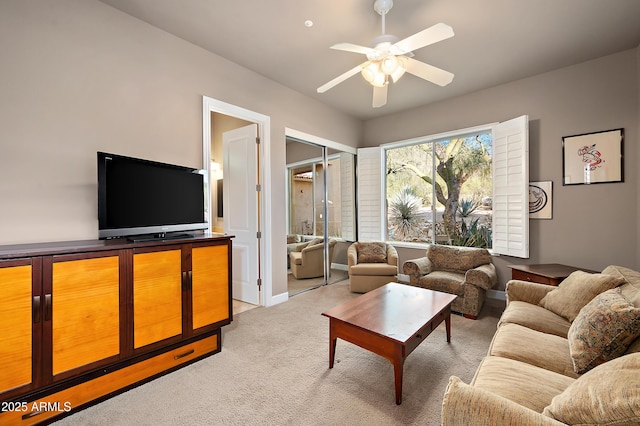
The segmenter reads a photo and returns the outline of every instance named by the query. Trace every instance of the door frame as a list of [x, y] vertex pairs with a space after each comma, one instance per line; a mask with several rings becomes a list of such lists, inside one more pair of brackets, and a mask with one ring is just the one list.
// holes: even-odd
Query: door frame
[[[265, 115], [205, 96], [203, 96], [203, 167], [210, 175], [211, 151], [211, 113], [214, 112], [233, 117], [257, 124], [260, 141], [258, 153], [260, 166], [258, 173], [261, 184], [260, 208], [258, 214], [258, 219], [261, 226], [262, 236], [259, 241], [260, 259], [259, 272], [258, 276], [262, 277], [262, 287], [259, 293], [259, 301], [261, 306], [270, 306], [277, 303], [272, 296], [273, 261], [271, 251], [266, 248], [272, 247], [271, 216], [271, 191], [272, 187], [271, 178], [270, 137], [271, 133], [270, 126], [270, 117]], [[209, 199], [208, 211], [211, 216], [211, 200]]]

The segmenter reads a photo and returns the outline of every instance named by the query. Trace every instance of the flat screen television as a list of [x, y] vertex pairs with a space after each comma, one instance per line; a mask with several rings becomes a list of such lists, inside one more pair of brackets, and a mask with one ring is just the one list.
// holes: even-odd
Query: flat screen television
[[198, 169], [106, 153], [97, 152], [98, 186], [98, 218], [100, 239], [126, 237], [136, 240], [179, 238], [189, 236], [188, 231], [204, 230], [209, 228], [205, 210], [208, 200], [206, 193], [206, 173]]

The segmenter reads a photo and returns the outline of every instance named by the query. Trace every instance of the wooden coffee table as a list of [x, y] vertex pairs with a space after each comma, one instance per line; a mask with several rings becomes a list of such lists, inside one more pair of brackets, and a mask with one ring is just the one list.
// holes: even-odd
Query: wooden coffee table
[[450, 325], [451, 305], [457, 296], [449, 294], [397, 283], [390, 283], [322, 313], [330, 319], [329, 369], [334, 367], [337, 337], [382, 356], [390, 361], [394, 368], [396, 404], [402, 404], [402, 385], [404, 360], [436, 327], [444, 321], [446, 326], [446, 339], [450, 342]]

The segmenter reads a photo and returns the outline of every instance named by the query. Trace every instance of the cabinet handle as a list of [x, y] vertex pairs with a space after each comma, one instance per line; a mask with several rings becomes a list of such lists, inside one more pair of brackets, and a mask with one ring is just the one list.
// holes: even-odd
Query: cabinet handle
[[34, 296], [33, 299], [33, 309], [32, 313], [33, 323], [39, 323], [41, 320], [41, 297], [39, 296]]
[[176, 355], [174, 356], [174, 360], [178, 360], [194, 353], [195, 351], [194, 349], [190, 349], [190, 350], [182, 354]]
[[182, 276], [183, 288], [186, 290], [190, 290], [191, 288], [192, 275], [192, 271], [184, 271], [182, 272]]
[[44, 320], [46, 321], [50, 321], [51, 320], [52, 312], [52, 295], [50, 294], [46, 294], [45, 297], [45, 316]]

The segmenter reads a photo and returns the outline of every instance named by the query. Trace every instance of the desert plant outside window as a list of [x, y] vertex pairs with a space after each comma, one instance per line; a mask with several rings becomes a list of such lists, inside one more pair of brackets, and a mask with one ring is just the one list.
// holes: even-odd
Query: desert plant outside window
[[412, 246], [433, 243], [488, 247], [495, 253], [527, 258], [528, 251], [528, 116], [522, 116], [512, 120], [386, 144], [373, 148], [358, 149], [358, 219], [360, 240], [381, 238], [394, 244]]

